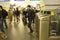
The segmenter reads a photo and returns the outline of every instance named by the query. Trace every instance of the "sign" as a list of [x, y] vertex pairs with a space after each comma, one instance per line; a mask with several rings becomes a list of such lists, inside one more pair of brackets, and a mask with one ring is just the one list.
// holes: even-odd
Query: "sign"
[[51, 16], [54, 16], [55, 15], [53, 10], [51, 13]]
[[0, 0], [0, 2], [6, 2], [11, 0]]

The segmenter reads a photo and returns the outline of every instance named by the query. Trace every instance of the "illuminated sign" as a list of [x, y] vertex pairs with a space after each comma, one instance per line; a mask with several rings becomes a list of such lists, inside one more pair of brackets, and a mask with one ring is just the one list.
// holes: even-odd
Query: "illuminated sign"
[[32, 1], [41, 1], [39, 0], [29, 0]]
[[26, 1], [24, 0], [13, 0], [16, 1]]
[[51, 13], [51, 16], [54, 16], [55, 14], [53, 10]]
[[6, 2], [10, 0], [8, 0], [0, 0], [0, 2]]

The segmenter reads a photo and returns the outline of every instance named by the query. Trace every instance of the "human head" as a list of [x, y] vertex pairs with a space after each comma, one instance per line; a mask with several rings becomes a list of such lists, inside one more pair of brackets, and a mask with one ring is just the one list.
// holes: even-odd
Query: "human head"
[[27, 5], [27, 7], [31, 7], [31, 5]]
[[3, 8], [0, 4], [0, 10], [1, 12]]
[[27, 5], [28, 10], [30, 7], [31, 9], [31, 5]]
[[18, 7], [16, 7], [16, 10], [18, 10]]
[[15, 11], [15, 8], [12, 10]]

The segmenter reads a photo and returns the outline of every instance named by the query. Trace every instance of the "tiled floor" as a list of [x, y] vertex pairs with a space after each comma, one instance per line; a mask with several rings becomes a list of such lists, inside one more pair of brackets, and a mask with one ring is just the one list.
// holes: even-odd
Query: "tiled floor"
[[22, 21], [20, 17], [20, 22], [19, 23], [12, 21], [12, 23], [10, 24], [6, 23], [8, 24], [8, 28], [6, 32], [8, 37], [6, 40], [38, 40], [37, 34], [38, 35], [36, 31], [34, 30], [37, 28], [33, 27], [34, 31], [33, 33], [29, 33], [29, 28], [26, 26], [24, 26]]

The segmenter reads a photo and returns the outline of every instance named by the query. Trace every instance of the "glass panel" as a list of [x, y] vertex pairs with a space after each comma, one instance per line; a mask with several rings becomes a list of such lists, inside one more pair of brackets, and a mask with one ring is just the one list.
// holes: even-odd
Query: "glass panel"
[[60, 9], [58, 8], [54, 10], [53, 10], [55, 15], [53, 16], [51, 16], [50, 21], [50, 28], [49, 31], [50, 29], [49, 34], [51, 36], [60, 36]]

